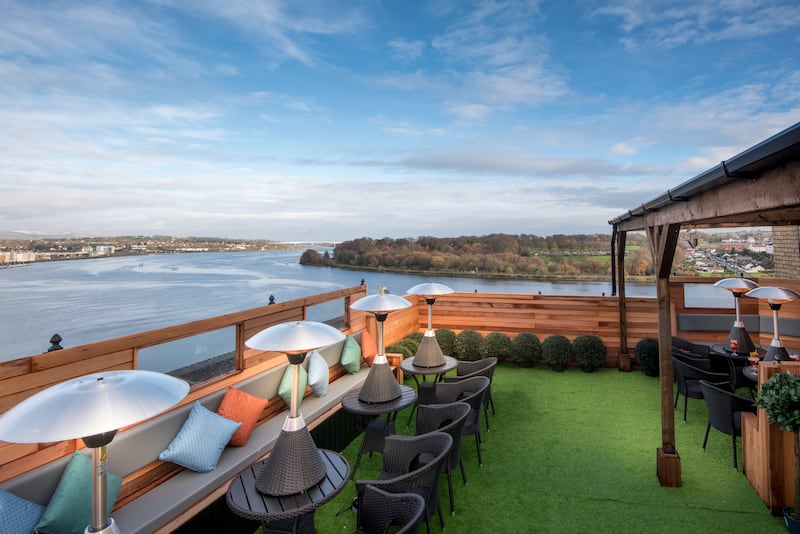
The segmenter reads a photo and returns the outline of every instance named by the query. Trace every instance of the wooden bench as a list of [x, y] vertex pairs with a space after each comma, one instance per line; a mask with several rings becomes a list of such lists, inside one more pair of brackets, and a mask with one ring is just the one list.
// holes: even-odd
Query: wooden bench
[[[216, 468], [208, 473], [197, 473], [168, 462], [158, 460], [159, 453], [166, 448], [179, 431], [192, 408], [193, 403], [188, 403], [119, 433], [108, 447], [108, 471], [123, 477], [123, 484], [112, 515], [120, 529], [127, 534], [140, 533], [167, 532], [175, 529], [225, 493], [231, 480], [250, 464], [267, 455], [276, 441], [289, 409], [277, 394], [279, 384], [287, 364], [283, 364], [235, 384], [238, 389], [270, 401], [245, 446], [226, 448]], [[339, 363], [343, 341], [319, 351], [330, 365], [330, 383], [325, 397], [315, 397], [308, 388], [300, 410], [310, 429], [340, 409], [342, 397], [350, 390], [361, 386], [369, 370], [365, 365], [355, 374], [347, 374]], [[46, 506], [70, 457], [66, 456], [0, 484], [1, 488], [29, 500]], [[198, 400], [209, 410], [216, 411], [225, 393], [223, 388]]]

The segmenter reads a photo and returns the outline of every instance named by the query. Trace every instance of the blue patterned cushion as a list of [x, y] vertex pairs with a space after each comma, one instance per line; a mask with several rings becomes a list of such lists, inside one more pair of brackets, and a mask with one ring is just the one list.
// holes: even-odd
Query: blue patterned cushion
[[308, 363], [308, 384], [316, 396], [321, 397], [325, 395], [328, 389], [329, 369], [327, 362], [321, 354], [316, 349], [310, 353]]
[[[292, 365], [288, 365], [285, 370], [280, 382], [278, 392], [279, 396], [283, 399], [287, 406], [291, 406]], [[305, 394], [308, 378], [308, 374], [301, 364], [299, 367], [299, 386], [297, 394], [297, 406], [299, 407]]]
[[0, 534], [9, 534], [32, 533], [38, 520], [45, 508], [38, 504], [34, 503], [1, 489], [0, 490]]
[[356, 340], [352, 335], [348, 335], [343, 346], [340, 361], [341, 365], [346, 369], [348, 373], [353, 374], [358, 372], [361, 366], [361, 359], [362, 355], [360, 346]]
[[[72, 455], [46, 508], [36, 524], [36, 532], [43, 534], [81, 534], [92, 521], [92, 459], [77, 450]], [[106, 507], [107, 514], [111, 512], [122, 483], [122, 478], [107, 471], [107, 482]]]
[[170, 461], [196, 472], [207, 472], [214, 469], [228, 442], [241, 424], [221, 416], [205, 408], [199, 401], [195, 401], [193, 408], [181, 429], [166, 449], [160, 453], [159, 459], [163, 461]]

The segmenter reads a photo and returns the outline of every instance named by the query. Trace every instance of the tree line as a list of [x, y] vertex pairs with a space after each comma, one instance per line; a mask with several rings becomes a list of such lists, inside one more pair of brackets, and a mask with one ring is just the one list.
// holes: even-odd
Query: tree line
[[[300, 264], [371, 270], [436, 273], [444, 275], [466, 275], [545, 278], [609, 277], [611, 272], [610, 249], [610, 234], [556, 234], [552, 236], [492, 234], [485, 236], [394, 238], [376, 239], [365, 237], [338, 243], [333, 250], [320, 253], [312, 249], [306, 250], [301, 257]], [[626, 245], [626, 274], [633, 276], [647, 276], [654, 272], [644, 236], [629, 235]]]

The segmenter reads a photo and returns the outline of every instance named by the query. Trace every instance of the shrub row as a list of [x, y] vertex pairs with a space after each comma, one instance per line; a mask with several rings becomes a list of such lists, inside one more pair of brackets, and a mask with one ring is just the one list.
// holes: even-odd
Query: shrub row
[[[563, 371], [570, 361], [578, 361], [584, 371], [590, 372], [603, 365], [607, 352], [605, 344], [598, 336], [587, 334], [578, 336], [571, 342], [563, 335], [551, 335], [542, 342], [534, 333], [519, 333], [513, 339], [505, 333], [493, 332], [483, 336], [475, 330], [463, 330], [457, 335], [451, 330], [442, 328], [435, 331], [437, 340], [444, 354], [453, 356], [461, 360], [473, 361], [493, 356], [501, 360], [512, 360], [522, 367], [530, 367], [535, 363], [541, 361], [551, 365], [555, 371]], [[413, 356], [416, 352], [422, 337], [421, 333], [415, 333], [385, 348], [387, 352], [403, 354], [404, 358]]]

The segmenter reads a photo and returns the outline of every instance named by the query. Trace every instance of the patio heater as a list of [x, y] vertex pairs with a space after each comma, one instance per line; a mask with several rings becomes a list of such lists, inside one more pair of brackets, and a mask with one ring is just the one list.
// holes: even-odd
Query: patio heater
[[263, 467], [256, 480], [256, 489], [262, 493], [272, 496], [284, 496], [300, 493], [318, 483], [326, 475], [326, 468], [299, 409], [297, 397], [299, 388], [300, 367], [308, 352], [331, 345], [345, 338], [342, 332], [326, 324], [312, 321], [297, 321], [270, 326], [245, 341], [245, 345], [253, 349], [285, 353], [292, 368], [290, 413], [286, 419], [272, 451], [265, 461]]
[[384, 323], [390, 312], [410, 307], [411, 303], [399, 296], [390, 294], [385, 286], [381, 286], [376, 294], [363, 297], [351, 305], [352, 310], [372, 312], [377, 320], [377, 333], [378, 351], [369, 372], [359, 393], [359, 400], [366, 403], [379, 403], [391, 401], [401, 397], [402, 393], [401, 389], [391, 370], [384, 348]]
[[749, 354], [755, 350], [755, 346], [745, 328], [740, 315], [740, 300], [741, 296], [750, 290], [759, 287], [757, 283], [745, 278], [736, 277], [721, 279], [714, 283], [714, 286], [722, 288], [731, 292], [734, 298], [736, 317], [732, 328], [726, 342], [728, 347], [734, 352], [744, 354]]
[[445, 359], [432, 328], [432, 307], [435, 302], [437, 296], [447, 294], [453, 293], [452, 289], [444, 284], [436, 283], [423, 283], [414, 286], [407, 290], [407, 294], [424, 295], [428, 310], [428, 318], [427, 329], [423, 336], [422, 340], [414, 357], [414, 366], [419, 367], [425, 367], [429, 368], [442, 366], [446, 363]]
[[17, 443], [32, 443], [55, 442], [81, 438], [92, 453], [92, 523], [86, 527], [85, 534], [101, 534], [119, 533], [120, 529], [107, 513], [106, 502], [107, 487], [106, 466], [107, 447], [112, 441], [118, 429], [150, 418], [173, 406], [186, 396], [190, 386], [186, 381], [165, 374], [141, 370], [118, 370], [91, 374], [60, 383], [27, 398], [0, 416], [0, 440]]
[[773, 315], [773, 337], [769, 347], [763, 359], [765, 361], [773, 360], [778, 361], [788, 359], [788, 354], [786, 350], [783, 346], [779, 334], [779, 325], [778, 312], [783, 304], [788, 302], [800, 300], [800, 294], [791, 289], [781, 287], [769, 286], [760, 286], [745, 293], [745, 296], [767, 300]]

